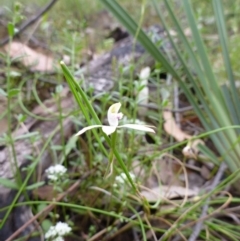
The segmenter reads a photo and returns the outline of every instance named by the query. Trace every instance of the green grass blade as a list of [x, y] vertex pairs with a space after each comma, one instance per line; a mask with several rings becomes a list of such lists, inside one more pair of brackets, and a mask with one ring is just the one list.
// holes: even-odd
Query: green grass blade
[[[168, 30], [165, 20], [161, 13], [157, 3], [156, 0], [152, 0], [155, 8], [160, 19], [162, 23], [168, 34], [169, 39], [178, 57], [178, 58], [182, 65], [187, 76], [187, 77], [192, 84], [197, 96], [201, 103], [204, 107], [205, 111], [207, 112], [209, 116], [212, 116], [212, 115], [207, 102], [206, 102], [202, 91], [200, 87], [197, 82], [196, 77], [193, 76], [193, 72], [189, 69], [188, 65], [182, 56], [180, 52], [178, 47], [173, 40], [171, 35]], [[204, 75], [192, 49], [192, 48], [188, 42], [188, 41], [183, 32], [178, 20], [177, 20], [173, 11], [168, 1], [165, 1], [166, 6], [170, 16], [184, 45], [185, 49], [189, 55], [192, 63], [193, 63], [193, 68], [195, 72], [196, 70], [200, 78], [204, 78]], [[198, 102], [195, 97], [193, 99], [193, 94], [190, 92], [188, 87], [184, 81], [180, 81], [180, 86], [184, 89], [184, 93], [185, 93], [197, 114], [200, 118], [202, 122], [207, 130], [211, 129], [212, 126], [209, 126], [209, 122], [207, 122], [204, 114], [200, 108]], [[215, 123], [213, 116], [211, 119], [211, 123]], [[206, 83], [207, 82], [203, 79], [202, 84]], [[216, 127], [218, 127], [217, 124]]]
[[[199, 88], [200, 84], [198, 84], [198, 80], [193, 76], [193, 71], [191, 72], [186, 62], [183, 58], [181, 53], [179, 52], [178, 48], [172, 39], [171, 35], [169, 33], [168, 28], [155, 0], [152, 1], [159, 17], [167, 32], [172, 45], [180, 61], [189, 80], [193, 86], [197, 96], [201, 103], [204, 107], [206, 114], [199, 108], [199, 104], [193, 96], [185, 82], [180, 81], [180, 85], [184, 92], [187, 97], [194, 108], [195, 111], [198, 116], [203, 124], [206, 130], [211, 131], [214, 127], [216, 130], [220, 126], [217, 122], [212, 110], [210, 110], [209, 105], [202, 93], [201, 89]], [[188, 53], [193, 64], [194, 70], [197, 69], [198, 74], [202, 74], [199, 77], [201, 84], [206, 82], [204, 74], [201, 69], [200, 65], [197, 60], [193, 51], [187, 39], [184, 34], [179, 22], [176, 18], [174, 12], [169, 4], [168, 0], [165, 0], [165, 3], [170, 16], [179, 34], [180, 38], [184, 44], [184, 47]], [[225, 140], [226, 138], [224, 133], [218, 133], [211, 136], [214, 142], [218, 149], [223, 150], [226, 145]], [[209, 89], [207, 85], [204, 88]], [[205, 117], [207, 113], [208, 118]], [[218, 113], [216, 117], [219, 117]]]
[[212, 69], [211, 64], [207, 55], [206, 49], [204, 44], [194, 16], [192, 8], [190, 3], [189, 0], [183, 0], [184, 8], [189, 25], [191, 29], [193, 38], [197, 49], [198, 55], [200, 57], [201, 63], [202, 66], [205, 74], [208, 79], [208, 83], [211, 90], [212, 91], [216, 94], [219, 100], [219, 101], [223, 101], [223, 99], [219, 90], [219, 86], [218, 85]]
[[[224, 98], [226, 102], [227, 107], [229, 111], [232, 122], [236, 125], [240, 124], [239, 123], [239, 119], [235, 110], [235, 106], [233, 101], [231, 93], [227, 85], [225, 84], [224, 83], [221, 87]], [[238, 132], [239, 134], [239, 130], [237, 130]]]
[[236, 112], [238, 117], [238, 121], [238, 125], [240, 121], [240, 110], [238, 104], [240, 101], [239, 95], [238, 95], [233, 73], [230, 59], [229, 55], [228, 44], [228, 40], [224, 15], [222, 3], [222, 0], [212, 0], [215, 17], [218, 29], [220, 44], [221, 42], [221, 46], [225, 67], [230, 85], [231, 91], [233, 95], [233, 100], [235, 112]]
[[112, 12], [112, 13], [127, 29], [134, 37], [137, 32], [138, 32], [137, 40], [138, 38], [138, 40], [142, 45], [148, 53], [152, 54], [151, 55], [156, 61], [161, 62], [165, 69], [174, 76], [179, 78], [177, 73], [175, 70], [168, 61], [166, 57], [164, 55], [156, 46], [150, 39], [141, 29], [139, 30], [138, 26], [136, 23], [124, 9], [114, 0], [101, 0], [101, 2], [105, 5], [107, 9]]

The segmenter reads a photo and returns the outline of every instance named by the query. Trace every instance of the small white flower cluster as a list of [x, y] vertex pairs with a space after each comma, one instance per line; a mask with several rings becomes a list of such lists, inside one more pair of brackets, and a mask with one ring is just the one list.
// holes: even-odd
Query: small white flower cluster
[[64, 241], [63, 236], [64, 236], [70, 232], [71, 232], [72, 229], [71, 228], [67, 223], [59, 222], [54, 226], [51, 226], [50, 228], [45, 235], [46, 240], [47, 239], [51, 239], [51, 241]]
[[[124, 173], [119, 174], [121, 175], [116, 176], [115, 181], [114, 187], [115, 186], [117, 186], [123, 184], [128, 180], [126, 174]], [[130, 177], [131, 177], [134, 181], [136, 177], [135, 176], [133, 173], [129, 172]]]
[[58, 164], [54, 166], [51, 166], [47, 169], [45, 171], [47, 175], [48, 179], [53, 180], [51, 181], [56, 181], [62, 176], [66, 173], [67, 169], [62, 165]]

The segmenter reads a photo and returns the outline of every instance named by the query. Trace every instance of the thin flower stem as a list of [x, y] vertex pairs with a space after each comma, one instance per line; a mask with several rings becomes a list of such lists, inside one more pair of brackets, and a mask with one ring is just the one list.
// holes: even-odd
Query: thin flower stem
[[115, 148], [116, 144], [117, 131], [115, 131], [111, 136], [111, 142], [112, 146], [110, 147], [112, 147], [109, 157], [109, 161], [106, 173], [105, 176], [106, 174], [105, 178], [107, 178], [111, 176], [113, 172], [113, 168], [114, 156], [113, 149]]
[[111, 151], [108, 165], [106, 171], [106, 172], [104, 176], [105, 179], [106, 177], [106, 179], [110, 177], [112, 175], [113, 171], [113, 163], [114, 155], [112, 151]]

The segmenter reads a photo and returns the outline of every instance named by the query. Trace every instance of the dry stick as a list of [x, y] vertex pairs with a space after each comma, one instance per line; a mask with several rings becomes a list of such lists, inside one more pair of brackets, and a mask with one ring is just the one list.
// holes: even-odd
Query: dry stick
[[[52, 0], [35, 15], [31, 17], [22, 24], [21, 25], [18, 29], [18, 32], [13, 36], [15, 37], [25, 30], [25, 29], [36, 21], [50, 9], [58, 0]], [[9, 42], [10, 39], [8, 35], [7, 37], [6, 37], [0, 42], [0, 46], [2, 46]]]
[[[187, 228], [191, 227], [195, 224], [200, 221], [210, 219], [208, 218], [213, 217], [221, 211], [219, 210], [223, 210], [231, 203], [232, 199], [232, 195], [230, 193], [226, 192], [225, 193], [226, 195], [227, 193], [229, 197], [227, 201], [217, 209], [210, 214], [205, 216], [202, 218], [196, 221], [197, 220], [189, 222], [183, 226], [182, 226], [177, 230], [181, 231], [186, 229]], [[181, 239], [174, 239], [174, 241], [178, 241]]]
[[[178, 109], [164, 108], [160, 107], [157, 105], [153, 103], [148, 103], [150, 104], [139, 104], [139, 106], [145, 107], [155, 110], [159, 110], [173, 112], [178, 113], [194, 110], [193, 106], [189, 106], [180, 108]], [[198, 106], [201, 108], [203, 108], [203, 106]]]
[[238, 225], [240, 225], [240, 219], [236, 216], [238, 215], [231, 213], [227, 213], [229, 214], [225, 214], [226, 216], [231, 218], [234, 220], [232, 221], [236, 221], [234, 222]]
[[[45, 216], [54, 208], [56, 204], [52, 203], [53, 204], [50, 204], [40, 212], [37, 214], [32, 218], [28, 221], [21, 227], [10, 236], [6, 241], [13, 241], [24, 229], [38, 218], [42, 215]], [[56, 198], [55, 202], [59, 202], [61, 200], [68, 194], [75, 190], [80, 184], [82, 180], [86, 178], [89, 174], [88, 172], [87, 174], [72, 185], [67, 191], [60, 195]]]
[[[195, 226], [191, 235], [188, 240], [189, 241], [195, 241], [199, 235], [203, 225], [204, 219], [204, 218], [207, 214], [207, 211], [209, 206], [209, 202], [210, 198], [209, 197], [206, 201], [206, 204], [203, 206], [202, 211], [200, 218], [200, 220]], [[213, 181], [212, 186], [211, 184], [209, 188], [211, 189], [211, 190], [215, 188], [219, 184], [220, 180], [222, 177], [225, 171], [227, 166], [226, 165], [223, 161]]]
[[145, 213], [144, 218], [150, 230], [150, 232], [154, 240], [154, 241], [158, 241], [158, 240], [155, 233], [154, 232], [154, 231], [151, 224], [150, 223], [148, 219], [146, 214]]

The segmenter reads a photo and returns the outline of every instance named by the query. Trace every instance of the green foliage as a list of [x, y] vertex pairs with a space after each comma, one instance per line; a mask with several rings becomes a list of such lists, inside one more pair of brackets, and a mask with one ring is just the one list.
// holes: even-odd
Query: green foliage
[[[126, 11], [115, 1], [101, 0], [105, 5], [124, 26], [128, 29], [130, 33], [136, 36], [138, 40], [153, 57], [157, 61], [161, 62], [165, 69], [179, 81], [179, 84], [192, 105], [199, 118], [207, 131], [225, 127], [236, 127], [240, 122], [240, 110], [238, 106], [239, 101], [239, 97], [235, 83], [232, 69], [232, 65], [229, 56], [228, 38], [223, 10], [222, 2], [213, 0], [212, 5], [218, 30], [218, 34], [221, 46], [225, 69], [228, 79], [228, 83], [221, 84], [217, 80], [208, 55], [207, 47], [202, 38], [202, 36], [195, 19], [193, 10], [190, 1], [186, 0], [182, 1], [182, 7], [192, 33], [192, 42], [185, 36], [183, 28], [180, 21], [175, 14], [174, 9], [170, 1], [164, 1], [165, 6], [168, 14], [175, 27], [182, 46], [188, 57], [187, 59], [182, 55], [169, 32], [170, 28], [166, 22], [164, 12], [160, 10], [156, 0], [151, 0], [163, 25], [168, 33], [168, 36], [170, 40], [187, 78], [187, 80], [183, 80], [180, 76], [178, 70], [168, 61], [164, 55], [138, 27], [138, 26]], [[220, 161], [225, 161], [232, 172], [240, 168], [240, 148], [238, 135], [239, 129], [230, 129], [210, 135], [222, 158]], [[190, 90], [188, 82], [192, 85], [195, 92], [195, 97]], [[199, 103], [204, 106], [204, 111], [201, 110]], [[192, 63], [189, 69], [188, 62]]]

